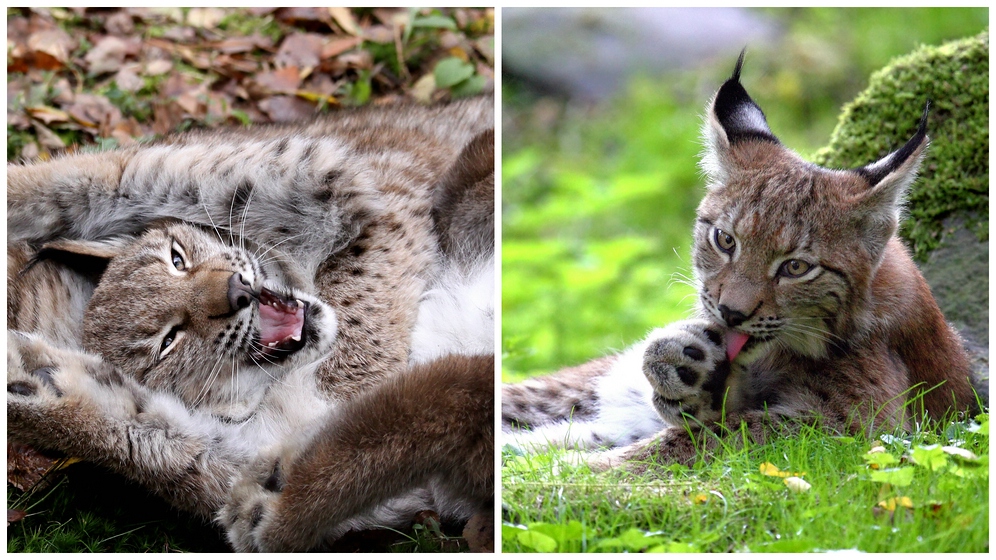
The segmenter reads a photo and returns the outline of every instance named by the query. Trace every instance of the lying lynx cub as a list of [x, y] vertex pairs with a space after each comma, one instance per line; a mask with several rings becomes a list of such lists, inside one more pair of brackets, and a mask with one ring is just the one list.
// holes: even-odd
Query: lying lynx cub
[[345, 112], [307, 126], [182, 135], [152, 145], [8, 169], [8, 436], [104, 465], [140, 483], [181, 508], [218, 521], [237, 550], [306, 550], [322, 547], [352, 529], [374, 526], [407, 527], [419, 510], [432, 509], [455, 523], [491, 510], [493, 498], [493, 161], [492, 100], [484, 98], [440, 107], [403, 107]]
[[755, 438], [764, 438], [768, 419], [821, 418], [829, 428], [854, 431], [907, 426], [916, 405], [906, 405], [919, 391], [927, 391], [921, 405], [931, 417], [976, 406], [968, 359], [957, 334], [946, 324], [926, 284], [895, 232], [905, 193], [914, 179], [927, 146], [926, 109], [915, 134], [903, 147], [872, 164], [853, 170], [824, 169], [806, 162], [781, 145], [769, 129], [764, 115], [739, 82], [743, 53], [734, 72], [711, 101], [704, 129], [706, 152], [702, 163], [708, 182], [695, 225], [693, 259], [701, 306], [699, 317], [655, 330], [643, 341], [618, 356], [503, 388], [502, 409], [505, 437], [522, 446], [623, 447], [595, 458], [602, 465], [629, 458], [690, 462], [695, 458], [695, 444], [683, 424], [739, 426], [744, 419]]

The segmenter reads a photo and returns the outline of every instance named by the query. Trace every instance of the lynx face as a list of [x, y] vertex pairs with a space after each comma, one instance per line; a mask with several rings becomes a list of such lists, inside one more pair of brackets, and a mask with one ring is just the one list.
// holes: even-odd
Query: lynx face
[[728, 358], [747, 364], [776, 346], [799, 356], [823, 359], [834, 345], [843, 345], [850, 332], [870, 324], [868, 294], [888, 243], [894, 235], [905, 190], [914, 179], [926, 145], [926, 109], [916, 134], [899, 150], [868, 166], [851, 170], [826, 169], [804, 161], [778, 141], [768, 128], [764, 115], [739, 82], [743, 53], [732, 77], [720, 88], [710, 105], [705, 131], [707, 149], [702, 165], [708, 177], [707, 192], [698, 209], [693, 255], [703, 309], [712, 319], [730, 329], [726, 335]]
[[150, 231], [116, 251], [95, 290], [84, 317], [84, 348], [99, 354], [146, 385], [175, 393], [192, 406], [214, 401], [235, 403], [256, 400], [270, 381], [279, 378], [289, 368], [317, 361], [330, 350], [336, 334], [336, 321], [332, 309], [293, 286], [282, 285], [280, 271], [243, 248], [221, 242], [217, 235], [189, 225], [180, 224]]
[[881, 256], [863, 242], [861, 212], [856, 213], [848, 193], [857, 191], [862, 178], [845, 173], [823, 170], [796, 160], [777, 146], [761, 146], [769, 149], [754, 159], [756, 168], [745, 169], [709, 191], [699, 208], [695, 229], [694, 262], [702, 284], [701, 304], [715, 320], [750, 337], [742, 350], [747, 357], [764, 343], [781, 344], [804, 356], [823, 357], [834, 334], [843, 328], [842, 323]]

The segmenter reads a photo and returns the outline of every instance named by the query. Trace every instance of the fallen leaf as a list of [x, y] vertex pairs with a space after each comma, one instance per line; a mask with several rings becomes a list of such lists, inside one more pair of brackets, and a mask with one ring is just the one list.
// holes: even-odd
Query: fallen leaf
[[709, 497], [707, 494], [700, 494], [693, 495], [692, 501], [694, 504], [699, 505], [705, 504], [708, 501]]
[[75, 99], [74, 103], [66, 109], [70, 116], [80, 124], [93, 132], [100, 133], [99, 129], [111, 129], [122, 119], [121, 111], [104, 96], [92, 94], [78, 94]]
[[37, 106], [35, 107], [28, 107], [25, 109], [30, 116], [42, 122], [47, 125], [54, 123], [64, 123], [70, 120], [69, 114], [64, 111], [50, 107], [44, 106]]
[[806, 472], [796, 473], [782, 471], [777, 467], [771, 463], [765, 462], [760, 465], [760, 472], [762, 475], [782, 478], [794, 476], [804, 476]]
[[155, 76], [164, 74], [170, 71], [174, 64], [169, 60], [161, 59], [152, 60], [146, 63], [144, 73], [149, 76]]
[[295, 66], [289, 66], [272, 71], [259, 73], [253, 81], [269, 93], [277, 93], [292, 94], [297, 91], [301, 83], [301, 79], [299, 69]]
[[293, 24], [298, 23], [329, 23], [329, 14], [327, 9], [314, 8], [308, 7], [291, 7], [289, 8], [281, 8], [277, 10], [276, 17], [285, 23]]
[[887, 511], [895, 511], [897, 507], [903, 507], [909, 509], [913, 508], [912, 500], [909, 497], [904, 496], [897, 498], [892, 498], [879, 502], [877, 505]]
[[80, 461], [76, 458], [53, 458], [42, 453], [28, 445], [8, 440], [7, 447], [8, 473], [8, 483], [23, 491], [28, 491], [41, 483], [49, 473], [65, 468]]
[[77, 43], [64, 31], [58, 28], [36, 32], [27, 38], [27, 48], [35, 54], [33, 66], [43, 70], [58, 70], [67, 64], [72, 51]]
[[362, 38], [358, 37], [350, 37], [346, 38], [337, 38], [330, 41], [324, 45], [321, 53], [321, 57], [323, 60], [337, 56], [358, 46], [362, 43]]
[[389, 44], [394, 42], [394, 32], [393, 28], [381, 25], [375, 25], [364, 29], [362, 35], [365, 40], [372, 42], [383, 44]]
[[107, 32], [114, 35], [125, 36], [131, 35], [134, 31], [134, 24], [131, 13], [121, 11], [110, 15], [104, 22], [104, 27]]
[[345, 33], [356, 36], [358, 34], [358, 27], [352, 15], [352, 12], [347, 8], [329, 7], [328, 11], [334, 20]]
[[33, 129], [37, 135], [40, 146], [49, 150], [60, 150], [65, 149], [66, 145], [62, 139], [50, 129], [43, 125], [37, 121], [33, 121]]
[[97, 42], [95, 46], [83, 58], [88, 64], [88, 70], [93, 76], [117, 71], [122, 65], [126, 57], [133, 49], [126, 40], [113, 36], [105, 36]]
[[308, 33], [294, 33], [287, 36], [281, 44], [274, 59], [274, 63], [277, 67], [294, 66], [301, 68], [312, 68], [318, 65], [320, 61], [324, 44], [324, 36]]
[[427, 104], [430, 102], [432, 95], [436, 88], [435, 85], [435, 78], [433, 73], [427, 73], [416, 81], [412, 87], [410, 93], [415, 99], [421, 103]]
[[194, 27], [209, 29], [214, 29], [225, 16], [225, 12], [221, 9], [217, 8], [192, 8], [187, 15], [187, 23]]
[[969, 461], [974, 461], [978, 460], [978, 456], [970, 451], [958, 447], [952, 446], [945, 446], [940, 449], [944, 452], [955, 457]]
[[273, 122], [291, 122], [302, 121], [314, 117], [314, 107], [311, 103], [293, 96], [275, 96], [261, 101], [260, 100], [259, 107]]
[[21, 510], [16, 510], [8, 508], [8, 515], [7, 524], [8, 526], [12, 523], [22, 520], [26, 516], [26, 512]]
[[220, 52], [229, 54], [251, 52], [257, 47], [258, 36], [242, 36], [240, 37], [233, 37], [214, 43], [213, 47]]
[[811, 489], [812, 485], [801, 478], [793, 476], [789, 476], [784, 479], [784, 483], [788, 488], [790, 490], [796, 493], [804, 493]]
[[119, 89], [123, 91], [134, 92], [139, 90], [144, 86], [144, 82], [136, 73], [133, 68], [125, 67], [118, 71], [114, 78], [115, 83]]
[[486, 514], [475, 514], [468, 521], [462, 532], [462, 536], [467, 542], [469, 548], [469, 552], [482, 553], [490, 553], [494, 552], [494, 517]]

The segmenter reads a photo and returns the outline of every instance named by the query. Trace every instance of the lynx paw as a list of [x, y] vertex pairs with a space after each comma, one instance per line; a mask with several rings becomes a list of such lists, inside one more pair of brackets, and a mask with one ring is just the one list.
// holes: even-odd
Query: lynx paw
[[8, 331], [7, 356], [7, 390], [9, 403], [19, 405], [56, 405], [65, 395], [64, 387], [67, 383], [61, 370], [72, 369], [72, 364], [67, 362], [63, 351], [50, 346], [41, 339], [18, 332]]
[[284, 486], [284, 481], [279, 459], [264, 459], [237, 477], [233, 482], [228, 501], [219, 513], [218, 518], [226, 528], [227, 538], [236, 552], [262, 552], [271, 550], [266, 538], [267, 530], [273, 521], [277, 504]]
[[673, 425], [682, 425], [684, 414], [704, 423], [719, 419], [730, 369], [721, 332], [718, 327], [704, 320], [686, 320], [654, 331], [650, 334], [643, 361], [643, 371], [650, 382], [654, 392], [653, 404], [665, 421]]

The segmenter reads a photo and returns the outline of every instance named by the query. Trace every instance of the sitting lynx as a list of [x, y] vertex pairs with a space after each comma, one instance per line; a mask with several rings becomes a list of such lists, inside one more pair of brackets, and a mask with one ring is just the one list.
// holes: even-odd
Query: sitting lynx
[[[821, 418], [829, 429], [861, 431], [907, 427], [912, 413], [925, 412], [932, 417], [976, 407], [968, 359], [957, 334], [944, 320], [926, 284], [896, 234], [902, 203], [927, 148], [926, 108], [916, 133], [902, 148], [865, 167], [849, 170], [824, 169], [806, 162], [780, 144], [767, 125], [764, 115], [739, 82], [743, 53], [732, 75], [711, 101], [704, 129], [706, 152], [701, 164], [708, 181], [694, 230], [693, 264], [699, 289], [700, 316], [659, 329], [621, 355], [503, 388], [502, 411], [505, 437], [521, 446], [618, 447], [592, 460], [605, 466], [629, 459], [693, 462], [697, 448], [684, 424], [738, 426], [745, 420], [753, 436], [763, 440], [768, 419]], [[922, 402], [913, 398], [924, 390]]]
[[[71, 156], [48, 163], [8, 168], [8, 433], [11, 438], [101, 464], [137, 481], [182, 509], [217, 520], [237, 550], [309, 550], [323, 547], [350, 530], [374, 526], [409, 527], [416, 512], [432, 508], [454, 523], [491, 512], [493, 497], [493, 166], [492, 99], [482, 98], [439, 107], [399, 107], [344, 112], [308, 126], [182, 135], [151, 145], [100, 154]], [[466, 326], [458, 331], [444, 328], [452, 321]]]

